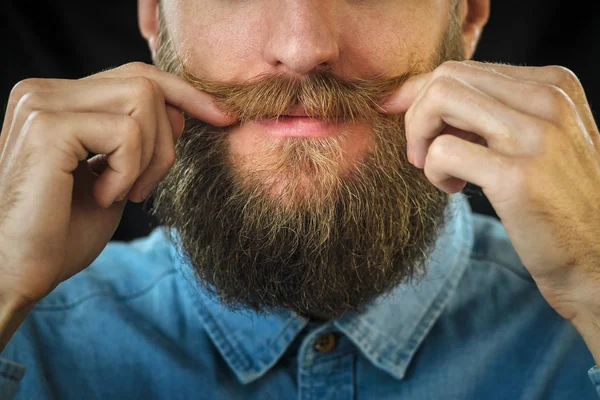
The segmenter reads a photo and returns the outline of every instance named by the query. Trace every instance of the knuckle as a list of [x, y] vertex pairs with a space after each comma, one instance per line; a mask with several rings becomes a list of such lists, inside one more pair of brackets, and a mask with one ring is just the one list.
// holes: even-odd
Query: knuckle
[[155, 83], [151, 79], [141, 76], [137, 76], [139, 77], [132, 78], [133, 89], [136, 95], [143, 99], [153, 99], [156, 94], [156, 90]]
[[546, 95], [552, 102], [562, 105], [568, 100], [568, 96], [563, 89], [558, 86], [548, 85], [547, 85], [545, 89]]
[[33, 111], [28, 117], [25, 123], [23, 132], [29, 145], [35, 147], [47, 147], [49, 138], [53, 135], [47, 135], [47, 130], [53, 122], [53, 116], [51, 113], [42, 111]]
[[448, 97], [453, 91], [456, 87], [458, 83], [455, 79], [449, 76], [445, 75], [439, 77], [433, 81], [430, 85], [426, 95], [430, 96], [434, 100], [439, 100]]
[[39, 109], [43, 103], [42, 96], [39, 92], [30, 91], [22, 96], [18, 102], [15, 109], [17, 113], [23, 112], [25, 109], [30, 111]]
[[135, 73], [141, 73], [148, 70], [149, 65], [143, 62], [137, 61], [136, 62], [132, 62], [125, 65], [124, 68], [130, 70]]
[[571, 110], [572, 106], [572, 102], [566, 92], [561, 88], [557, 86], [547, 85], [545, 88], [545, 95], [547, 100], [545, 105], [548, 113], [554, 118], [562, 118]]
[[434, 77], [450, 76], [454, 76], [458, 74], [466, 68], [468, 67], [465, 63], [457, 61], [446, 61], [438, 67], [434, 73]]
[[453, 144], [452, 136], [443, 134], [437, 137], [431, 144], [428, 151], [428, 155], [434, 160], [438, 161], [444, 158], [449, 152]]
[[536, 105], [540, 111], [542, 111], [545, 117], [549, 119], [554, 119], [563, 117], [572, 107], [572, 102], [566, 92], [560, 87], [548, 84], [543, 84], [533, 83], [531, 86], [530, 92], [536, 100]]
[[581, 88], [581, 84], [578, 78], [574, 72], [567, 68], [562, 66], [550, 66], [546, 67], [549, 74], [554, 85], [559, 87], [568, 92], [568, 91], [577, 90]]
[[29, 128], [30, 129], [34, 129], [46, 127], [50, 121], [52, 117], [51, 113], [43, 111], [33, 111], [28, 117], [26, 122]]
[[555, 130], [555, 126], [550, 122], [542, 120], [536, 120], [535, 123], [523, 124], [520, 130], [523, 134], [518, 141], [515, 137], [514, 145], [510, 148], [514, 153], [518, 153], [522, 155], [534, 156], [543, 154], [546, 152], [549, 138]]
[[20, 81], [11, 89], [10, 98], [17, 101], [27, 94], [35, 91], [39, 89], [41, 83], [41, 79], [35, 78], [31, 78]]
[[524, 140], [516, 135], [510, 130], [508, 128], [498, 133], [498, 137], [497, 141], [501, 143], [500, 145], [502, 149], [508, 153], [515, 154], [521, 154], [524, 150]]

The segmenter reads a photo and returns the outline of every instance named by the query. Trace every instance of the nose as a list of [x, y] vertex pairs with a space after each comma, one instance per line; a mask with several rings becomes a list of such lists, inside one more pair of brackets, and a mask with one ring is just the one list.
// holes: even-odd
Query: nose
[[267, 63], [277, 68], [278, 72], [299, 75], [304, 75], [314, 70], [334, 64], [339, 59], [339, 52], [336, 29], [333, 19], [330, 2], [321, 0], [278, 0], [275, 7], [269, 13], [269, 35], [264, 48], [264, 58]]

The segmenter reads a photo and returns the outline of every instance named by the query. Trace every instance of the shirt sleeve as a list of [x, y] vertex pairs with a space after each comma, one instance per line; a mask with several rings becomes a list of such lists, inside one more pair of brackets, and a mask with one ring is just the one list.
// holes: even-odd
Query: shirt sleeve
[[591, 368], [588, 372], [590, 378], [595, 387], [598, 394], [600, 397], [600, 369], [596, 364], [595, 366]]
[[0, 400], [12, 400], [14, 397], [19, 386], [19, 384], [25, 373], [25, 366], [0, 358]]

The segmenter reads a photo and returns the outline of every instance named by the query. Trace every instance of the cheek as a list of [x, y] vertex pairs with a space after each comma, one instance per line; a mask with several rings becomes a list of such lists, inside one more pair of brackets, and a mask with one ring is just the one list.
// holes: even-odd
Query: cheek
[[424, 60], [430, 60], [437, 50], [446, 29], [448, 20], [448, 8], [420, 7], [412, 11], [406, 10], [395, 11], [381, 10], [351, 16], [343, 25], [353, 27], [342, 32], [340, 45], [343, 50], [343, 56], [340, 63], [340, 68], [343, 74], [361, 73], [365, 75], [383, 73], [389, 76], [399, 75], [411, 69]]
[[[450, 0], [366, 0], [361, 7], [340, 0], [340, 6], [331, 11], [331, 29], [340, 51], [340, 56], [333, 68], [342, 76], [365, 76], [379, 74], [390, 76], [404, 73], [420, 60], [428, 60], [435, 51], [447, 25]], [[270, 1], [196, 0], [174, 0], [164, 2], [165, 14], [177, 51], [185, 56], [198, 75], [217, 80], [243, 80], [269, 71], [272, 67], [265, 61], [263, 52], [272, 32], [277, 31], [268, 22], [276, 23], [280, 17], [265, 18], [275, 9]]]
[[198, 75], [215, 80], [239, 80], [260, 74], [261, 44], [265, 36], [263, 23], [259, 14], [256, 10], [240, 5], [226, 7], [213, 1], [194, 1], [180, 0], [171, 6], [171, 12], [164, 11], [167, 24], [178, 54], [183, 54]]

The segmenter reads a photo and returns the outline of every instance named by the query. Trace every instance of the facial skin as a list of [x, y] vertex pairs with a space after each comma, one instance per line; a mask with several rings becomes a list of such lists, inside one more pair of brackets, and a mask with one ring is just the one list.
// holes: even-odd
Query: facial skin
[[[366, 78], [382, 75], [388, 77], [397, 76], [415, 68], [416, 64], [426, 61], [436, 52], [447, 27], [449, 14], [452, 6], [450, 0], [397, 0], [325, 1], [320, 0], [264, 1], [171, 0], [163, 2], [162, 7], [165, 21], [176, 53], [186, 59], [186, 65], [198, 76], [220, 82], [241, 82], [263, 75], [283, 74], [290, 77], [303, 78], [316, 71], [329, 70], [339, 76], [347, 78]], [[231, 132], [233, 152], [246, 156], [257, 153], [256, 143], [263, 133], [263, 127], [254, 120]], [[347, 157], [355, 157], [369, 146], [369, 126], [357, 124], [338, 128], [345, 130], [349, 138], [344, 147]], [[421, 69], [427, 69], [428, 65], [421, 65]]]
[[[329, 319], [359, 307], [419, 273], [443, 224], [447, 196], [428, 183], [425, 177], [407, 163], [402, 116], [378, 116], [376, 101], [412, 75], [428, 71], [448, 59], [463, 59], [473, 50], [467, 45], [479, 31], [463, 21], [469, 19], [464, 10], [456, 15], [450, 1], [441, 0], [373, 1], [247, 1], [187, 0], [165, 1], [155, 19], [141, 0], [141, 27], [161, 68], [185, 77], [200, 89], [213, 93], [223, 107], [243, 117], [243, 122], [222, 130], [190, 118], [177, 145], [178, 162], [156, 190], [155, 213], [164, 225], [176, 228], [179, 242], [203, 285], [216, 292], [227, 305], [251, 307], [256, 310], [286, 308], [303, 315]], [[300, 106], [317, 120], [317, 127], [305, 125], [307, 118], [289, 118], [289, 130], [267, 119], [290, 113], [287, 106]], [[256, 105], [257, 82], [268, 88], [268, 100]], [[368, 82], [337, 95], [337, 83], [355, 83]], [[341, 104], [352, 104], [359, 117], [350, 119]], [[374, 88], [371, 101], [357, 102], [356, 98]], [[296, 84], [294, 95], [280, 88]], [[325, 97], [327, 105], [318, 104]]]

